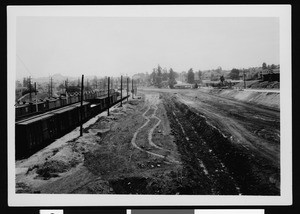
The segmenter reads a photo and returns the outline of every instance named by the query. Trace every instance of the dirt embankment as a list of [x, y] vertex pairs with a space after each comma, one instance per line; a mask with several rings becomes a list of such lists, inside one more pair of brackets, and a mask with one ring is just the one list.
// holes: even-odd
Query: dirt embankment
[[270, 91], [246, 90], [226, 89], [221, 89], [203, 88], [199, 89], [199, 90], [207, 93], [227, 98], [232, 99], [261, 106], [278, 110], [280, 109], [280, 93], [275, 91], [274, 92]]

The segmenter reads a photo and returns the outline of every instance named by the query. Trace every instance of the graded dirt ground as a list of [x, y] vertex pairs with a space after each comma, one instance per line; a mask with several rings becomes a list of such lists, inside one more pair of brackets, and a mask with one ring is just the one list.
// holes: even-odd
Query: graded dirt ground
[[280, 191], [280, 131], [279, 111], [230, 99], [224, 98], [198, 90], [141, 89], [135, 99], [131, 99], [120, 107], [113, 108], [108, 117], [105, 112], [98, 116], [95, 121], [85, 128], [83, 136], [66, 140], [55, 146], [51, 145], [29, 158], [16, 162], [16, 193], [72, 193], [95, 194], [159, 194], [212, 195], [279, 195]]

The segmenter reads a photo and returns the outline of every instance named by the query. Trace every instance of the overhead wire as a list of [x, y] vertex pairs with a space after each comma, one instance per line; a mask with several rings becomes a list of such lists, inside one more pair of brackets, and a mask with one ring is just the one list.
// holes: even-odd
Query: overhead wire
[[16, 53], [17, 57], [23, 65], [28, 73], [32, 76], [31, 72], [29, 70], [24, 62], [18, 54], [17, 55]]

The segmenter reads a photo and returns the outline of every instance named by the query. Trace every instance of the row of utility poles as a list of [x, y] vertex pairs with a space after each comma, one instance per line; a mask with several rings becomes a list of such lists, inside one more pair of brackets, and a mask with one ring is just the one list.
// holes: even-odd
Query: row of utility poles
[[[121, 85], [120, 83], [121, 89], [120, 87], [121, 93], [121, 100], [120, 107], [122, 107], [123, 91], [123, 77], [121, 74]], [[110, 77], [108, 77], [108, 99], [110, 99]], [[127, 100], [128, 102], [129, 84], [129, 77], [127, 77]], [[134, 100], [134, 82], [132, 78], [132, 97]], [[108, 117], [109, 115], [109, 107], [108, 109]], [[110, 101], [109, 102], [110, 104]]]
[[[84, 81], [84, 75], [82, 75], [81, 88], [81, 97], [80, 114], [80, 136], [82, 136], [83, 130], [83, 126], [82, 128], [83, 122], [82, 124], [83, 112], [83, 101]], [[110, 77], [108, 77], [107, 82], [108, 104], [107, 113], [108, 117], [110, 114], [109, 110], [111, 105], [110, 99]], [[121, 74], [121, 89], [120, 87], [121, 92], [121, 96], [120, 107], [122, 107], [123, 91], [123, 77]], [[127, 77], [127, 100], [128, 102], [129, 84], [129, 77]], [[132, 97], [134, 100], [134, 81], [132, 78]]]
[[[102, 81], [100, 79], [100, 82], [96, 80], [92, 85], [91, 83], [90, 85], [89, 80], [86, 80], [86, 88], [90, 86], [91, 86], [91, 90], [98, 89], [107, 89], [107, 87], [108, 77], [104, 77], [106, 78]], [[121, 76], [120, 80], [118, 79], [113, 81], [113, 80], [110, 76], [110, 88], [112, 89], [117, 88], [121, 85], [124, 85], [124, 79], [122, 75]], [[64, 83], [65, 93], [67, 92], [69, 83], [68, 78]], [[80, 78], [78, 78], [78, 82], [77, 87], [80, 88]], [[49, 88], [49, 94], [51, 93], [50, 86]], [[130, 79], [128, 76], [127, 79]], [[129, 81], [126, 83], [129, 84]], [[49, 84], [52, 85], [52, 84], [53, 83]]]
[[[48, 96], [49, 98], [53, 96], [53, 81], [52, 76], [49, 81], [51, 82], [48, 85]], [[30, 75], [28, 79], [29, 95], [29, 102], [32, 102], [32, 89], [31, 78]], [[65, 82], [65, 93], [67, 97], [67, 93], [68, 83], [69, 83], [68, 78]], [[37, 95], [36, 92], [37, 92], [36, 83], [35, 81], [34, 85], [35, 95]], [[123, 84], [123, 76], [121, 76], [121, 88]], [[129, 77], [127, 77], [127, 86], [129, 83]], [[80, 81], [78, 78], [78, 86], [80, 85]], [[107, 83], [111, 85], [111, 80], [107, 81], [110, 83]], [[98, 85], [96, 82], [96, 89]], [[133, 81], [132, 79], [132, 83], [133, 85]], [[87, 84], [88, 86], [88, 81]]]
[[[80, 136], [82, 136], [83, 128], [82, 128], [83, 108], [83, 104], [84, 84], [84, 75], [82, 75], [81, 80], [81, 90], [80, 97], [81, 95], [80, 104]], [[108, 100], [108, 106], [107, 111], [108, 117], [110, 114], [109, 110], [111, 106], [110, 95], [110, 91], [111, 81], [109, 76], [107, 80]], [[32, 102], [32, 92], [31, 77], [29, 77], [29, 98], [31, 104]], [[121, 85], [120, 83], [121, 89], [120, 87], [121, 93], [121, 98], [120, 105], [122, 108], [123, 102], [122, 103], [123, 95], [123, 77], [121, 74]], [[50, 81], [48, 93], [50, 98], [53, 94], [53, 92], [52, 88], [53, 80], [51, 76]], [[36, 110], [38, 113], [38, 105], [36, 81], [34, 84], [35, 97], [36, 101]], [[129, 77], [127, 77], [127, 100], [128, 102], [129, 92]], [[65, 85], [66, 99], [68, 95], [67, 91], [68, 85], [68, 78], [65, 82]], [[132, 78], [132, 97], [134, 100], [134, 81]], [[68, 103], [68, 98], [67, 100], [67, 105]]]
[[[90, 84], [88, 80], [87, 79], [87, 84], [93, 88], [94, 89], [101, 88], [101, 84], [103, 87], [103, 88], [107, 88], [107, 87], [106, 83], [108, 82], [107, 78], [109, 77], [105, 77], [105, 79], [103, 80], [98, 80], [95, 76], [95, 79], [91, 81], [94, 82]], [[115, 79], [111, 77], [110, 80], [110, 82], [111, 88], [115, 88], [118, 87], [123, 84], [124, 80], [123, 75], [121, 75], [121, 78], [119, 78]], [[127, 79], [129, 78], [128, 76]]]

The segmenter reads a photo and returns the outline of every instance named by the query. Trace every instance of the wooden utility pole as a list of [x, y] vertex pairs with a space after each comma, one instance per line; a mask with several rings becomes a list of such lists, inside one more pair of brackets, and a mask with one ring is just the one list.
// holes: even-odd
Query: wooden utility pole
[[82, 124], [83, 122], [82, 117], [83, 119], [83, 95], [84, 79], [84, 75], [82, 75], [81, 88], [81, 98], [80, 113], [80, 136], [82, 136], [83, 130]]
[[129, 87], [129, 78], [127, 76], [127, 101], [128, 103], [128, 99]]
[[52, 86], [50, 86], [51, 98], [53, 96], [52, 85], [52, 78], [51, 76], [50, 85]]
[[64, 81], [65, 85], [65, 95], [67, 92], [67, 81]]
[[121, 76], [121, 102], [120, 107], [122, 107], [122, 89], [123, 91], [122, 82], [122, 74]]
[[50, 100], [50, 84], [48, 84], [48, 96]]
[[31, 88], [31, 76], [29, 76], [29, 82], [28, 80], [29, 84], [29, 100], [30, 104], [32, 102], [32, 98], [31, 91], [32, 93]]
[[134, 82], [133, 77], [132, 80], [132, 99], [134, 99], [134, 88], [133, 84]]
[[243, 71], [244, 83], [244, 89], [246, 89], [245, 74], [245, 70]]
[[38, 112], [38, 107], [37, 94], [36, 81], [34, 84], [35, 88], [35, 92], [36, 106], [36, 112]]
[[106, 76], [103, 80], [103, 89], [105, 92], [106, 88], [106, 84], [107, 78]]
[[108, 111], [107, 112], [109, 117], [110, 113], [109, 115], [110, 101], [110, 77], [108, 77]]
[[68, 104], [68, 93], [67, 95], [68, 91], [67, 89], [68, 87], [68, 78], [65, 82], [65, 92], [66, 100], [66, 104]]

